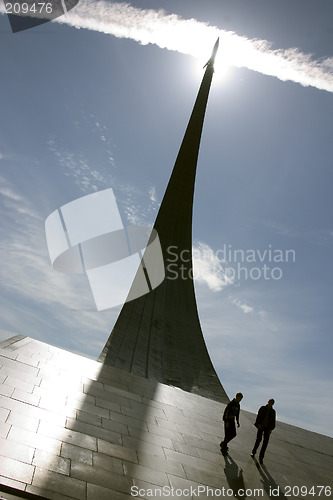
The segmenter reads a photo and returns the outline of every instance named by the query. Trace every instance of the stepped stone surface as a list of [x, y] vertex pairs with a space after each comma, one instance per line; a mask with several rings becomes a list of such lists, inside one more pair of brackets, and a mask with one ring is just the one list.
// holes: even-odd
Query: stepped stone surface
[[[249, 456], [255, 438], [254, 415], [241, 410], [241, 426], [236, 437], [230, 444], [229, 456], [222, 457], [219, 447], [223, 432], [221, 418], [225, 404], [125, 372], [115, 368], [23, 336], [16, 336], [0, 344], [0, 483], [26, 494], [35, 494], [47, 499], [80, 500], [174, 497], [183, 498], [215, 498], [232, 497], [253, 499], [279, 496], [289, 498], [327, 498], [333, 487], [333, 439], [279, 422], [271, 438], [263, 467]], [[0, 498], [17, 498], [5, 494], [0, 486]]]

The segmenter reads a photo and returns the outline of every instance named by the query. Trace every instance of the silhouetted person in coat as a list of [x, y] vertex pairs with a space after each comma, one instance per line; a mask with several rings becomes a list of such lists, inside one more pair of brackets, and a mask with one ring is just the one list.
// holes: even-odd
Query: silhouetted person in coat
[[238, 427], [240, 427], [239, 420], [240, 408], [240, 404], [239, 404], [243, 397], [242, 393], [238, 392], [232, 401], [229, 402], [224, 411], [223, 417], [224, 425], [225, 436], [223, 441], [221, 441], [220, 446], [222, 454], [227, 454], [228, 448], [227, 443], [233, 439], [236, 435], [235, 419]]
[[261, 406], [258, 412], [255, 423], [254, 425], [258, 428], [256, 440], [251, 454], [251, 456], [253, 459], [263, 437], [263, 443], [260, 451], [259, 458], [259, 463], [262, 464], [265, 453], [269, 440], [271, 432], [275, 427], [276, 419], [276, 411], [272, 408], [275, 402], [274, 399], [269, 399], [269, 400], [266, 406]]

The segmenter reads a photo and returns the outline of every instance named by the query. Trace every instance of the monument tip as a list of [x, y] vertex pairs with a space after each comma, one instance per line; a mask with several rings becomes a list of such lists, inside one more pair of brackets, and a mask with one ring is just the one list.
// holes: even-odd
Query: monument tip
[[219, 38], [217, 38], [217, 40], [213, 48], [212, 54], [210, 58], [204, 66], [204, 69], [207, 66], [212, 66], [213, 68], [214, 64], [216, 55], [219, 45]]

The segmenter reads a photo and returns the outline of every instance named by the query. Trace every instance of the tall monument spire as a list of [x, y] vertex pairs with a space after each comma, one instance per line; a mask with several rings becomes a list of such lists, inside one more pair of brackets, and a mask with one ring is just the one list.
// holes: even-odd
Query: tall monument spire
[[125, 303], [107, 342], [100, 356], [99, 361], [165, 384], [177, 386], [187, 391], [224, 402], [228, 399], [212, 365], [204, 340], [198, 316], [192, 274], [192, 219], [194, 187], [198, 155], [206, 107], [214, 70], [214, 62], [219, 42], [217, 39], [211, 57], [205, 66], [205, 71], [193, 109], [154, 227], [158, 234], [162, 249], [165, 267], [165, 279], [159, 286], [145, 295]]

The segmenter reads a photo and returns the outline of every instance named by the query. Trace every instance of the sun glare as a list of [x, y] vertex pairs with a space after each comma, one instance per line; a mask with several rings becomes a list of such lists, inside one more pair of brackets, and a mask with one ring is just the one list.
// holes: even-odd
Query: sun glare
[[[214, 66], [214, 70], [213, 84], [220, 84], [227, 80], [231, 76], [232, 72], [232, 66], [229, 59], [222, 54], [217, 53], [215, 62]], [[204, 66], [208, 60], [209, 56], [204, 59], [201, 57], [195, 57], [193, 60], [193, 73], [196, 80], [201, 81], [204, 73]]]

